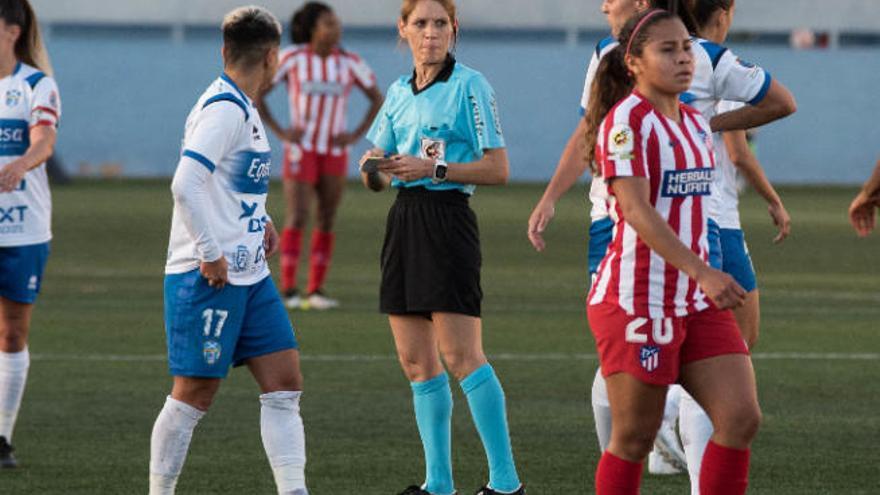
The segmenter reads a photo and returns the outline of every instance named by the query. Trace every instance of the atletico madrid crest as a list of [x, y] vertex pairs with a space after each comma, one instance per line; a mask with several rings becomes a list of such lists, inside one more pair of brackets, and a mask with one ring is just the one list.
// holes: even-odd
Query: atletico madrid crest
[[642, 367], [649, 373], [657, 369], [659, 365], [659, 356], [660, 348], [656, 346], [642, 346], [640, 350], [640, 362]]

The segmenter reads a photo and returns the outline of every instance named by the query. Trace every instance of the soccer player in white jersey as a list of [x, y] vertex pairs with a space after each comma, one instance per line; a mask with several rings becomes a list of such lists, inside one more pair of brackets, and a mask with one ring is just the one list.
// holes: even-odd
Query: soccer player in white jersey
[[[725, 49], [717, 46], [713, 54], [719, 58], [710, 57], [708, 45], [701, 43], [696, 53], [698, 57], [693, 86], [682, 98], [691, 102], [715, 101], [722, 94], [731, 99], [753, 103], [748, 109], [712, 118], [712, 129], [742, 129], [777, 119], [794, 111], [793, 97], [781, 84], [769, 78], [757, 80], [760, 85], [755, 89], [757, 69], [740, 64], [738, 59]], [[581, 158], [583, 145], [583, 121], [572, 135], [551, 181], [529, 220], [528, 235], [534, 247], [540, 251], [545, 247], [543, 233], [553, 216], [556, 201], [573, 186], [589, 165]], [[592, 203], [589, 258], [590, 274], [594, 275], [611, 237], [612, 227], [605, 205], [607, 194], [604, 181], [592, 181], [590, 197]], [[682, 462], [663, 462], [663, 458], [680, 460], [681, 456], [672, 429], [678, 413], [676, 402], [680, 389], [672, 386], [662, 429], [657, 437], [657, 450], [649, 457], [649, 467], [653, 473], [680, 471]], [[648, 8], [660, 7], [677, 12], [685, 19], [692, 19], [685, 23], [690, 31], [695, 29], [690, 10], [690, 5], [683, 2], [648, 2], [644, 0], [606, 0], [602, 7], [615, 36], [629, 17]], [[611, 430], [610, 410], [601, 374], [597, 372], [593, 385], [592, 403], [600, 449], [607, 445]], [[606, 38], [599, 43], [589, 67], [581, 105], [582, 112], [588, 107], [591, 84], [599, 61], [618, 44], [613, 38]], [[745, 101], [742, 86], [746, 86]], [[755, 98], [762, 93], [763, 98]]]
[[27, 343], [32, 313], [41, 285], [51, 237], [51, 200], [45, 162], [53, 153], [61, 109], [57, 84], [48, 74], [48, 61], [41, 40], [36, 15], [27, 0], [0, 0], [0, 99], [0, 169], [0, 469], [17, 467], [11, 441], [25, 386], [30, 361]]
[[741, 305], [745, 293], [730, 276], [708, 266], [707, 220], [704, 202], [711, 190], [714, 161], [710, 126], [700, 113], [678, 99], [691, 84], [695, 68], [693, 41], [679, 17], [661, 9], [653, 9], [630, 20], [620, 33], [621, 44], [605, 57], [598, 68], [587, 114], [587, 143], [597, 143], [588, 159], [596, 158], [596, 170], [608, 184], [608, 207], [615, 224], [613, 237], [587, 301], [588, 319], [597, 343], [602, 371], [606, 380], [614, 426], [610, 442], [601, 459], [596, 474], [597, 495], [638, 495], [643, 461], [651, 449], [663, 415], [668, 385], [679, 382], [711, 412], [717, 429], [705, 455], [700, 482], [712, 495], [743, 495], [748, 484], [749, 448], [760, 420], [754, 376], [747, 349], [731, 312], [724, 309]]
[[857, 234], [861, 237], [867, 237], [874, 230], [876, 223], [876, 211], [880, 204], [880, 162], [879, 160], [871, 176], [864, 184], [861, 190], [853, 200], [849, 208], [849, 216], [851, 223]]
[[278, 236], [265, 209], [270, 173], [270, 147], [253, 99], [268, 88], [277, 66], [281, 26], [270, 12], [258, 7], [241, 7], [227, 14], [222, 24], [224, 73], [200, 97], [187, 118], [182, 154], [172, 184], [174, 207], [165, 276], [165, 320], [170, 371], [174, 378], [172, 391], [154, 425], [151, 441], [150, 495], [174, 493], [194, 429], [208, 409], [231, 365], [247, 365], [260, 389], [262, 440], [280, 495], [306, 495], [304, 431], [299, 409], [302, 381], [297, 343], [287, 313], [269, 274], [267, 259], [277, 250]]
[[[289, 98], [290, 126], [285, 129], [276, 121], [263, 102], [259, 106], [266, 125], [284, 141], [284, 156], [282, 174], [287, 207], [284, 227], [281, 233], [281, 287], [288, 308], [329, 309], [338, 306], [338, 301], [325, 295], [324, 284], [330, 266], [335, 238], [333, 231], [337, 209], [344, 189], [348, 162], [348, 148], [365, 134], [383, 102], [382, 94], [376, 86], [375, 76], [367, 63], [356, 54], [340, 47], [341, 22], [330, 7], [320, 2], [307, 2], [293, 14], [290, 26], [293, 45], [281, 51], [279, 66], [273, 84], [285, 83]], [[317, 204], [317, 213], [311, 237], [308, 283], [304, 295], [297, 290], [297, 270], [300, 258], [303, 234], [313, 202]], [[355, 86], [369, 99], [371, 105], [358, 125], [350, 131], [346, 128], [345, 117], [348, 97]]]

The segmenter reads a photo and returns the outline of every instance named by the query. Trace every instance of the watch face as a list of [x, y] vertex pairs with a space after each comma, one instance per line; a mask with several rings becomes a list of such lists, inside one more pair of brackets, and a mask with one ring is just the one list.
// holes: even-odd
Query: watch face
[[442, 180], [446, 178], [447, 172], [448, 167], [445, 165], [440, 165], [442, 166], [437, 166], [435, 169], [435, 174], [436, 178]]

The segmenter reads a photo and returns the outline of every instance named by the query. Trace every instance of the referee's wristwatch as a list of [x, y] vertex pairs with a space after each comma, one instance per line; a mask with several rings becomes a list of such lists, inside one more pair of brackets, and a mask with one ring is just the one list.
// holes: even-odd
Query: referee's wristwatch
[[448, 164], [444, 161], [439, 159], [435, 160], [433, 169], [432, 182], [436, 184], [445, 182], [447, 180]]

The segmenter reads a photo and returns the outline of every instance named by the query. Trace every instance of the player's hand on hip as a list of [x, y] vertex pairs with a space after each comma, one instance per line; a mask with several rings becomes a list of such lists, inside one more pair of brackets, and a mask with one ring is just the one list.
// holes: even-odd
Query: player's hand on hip
[[389, 174], [403, 181], [412, 181], [433, 176], [433, 172], [434, 164], [433, 160], [424, 159], [409, 155], [396, 155], [386, 163], [379, 166], [379, 170]]
[[10, 192], [16, 189], [24, 178], [27, 172], [27, 167], [21, 161], [13, 161], [0, 168], [0, 192], [5, 193]]
[[228, 264], [224, 256], [222, 256], [214, 261], [203, 261], [200, 266], [200, 272], [204, 278], [208, 281], [208, 285], [217, 289], [222, 289], [228, 282]]
[[266, 259], [270, 258], [276, 254], [279, 248], [280, 242], [279, 236], [274, 226], [271, 222], [266, 222], [264, 229], [264, 234], [263, 245], [266, 255]]
[[283, 139], [288, 142], [292, 143], [299, 144], [306, 130], [298, 127], [291, 127], [283, 131]]
[[773, 242], [778, 244], [785, 240], [790, 235], [791, 227], [791, 219], [787, 211], [782, 203], [773, 203], [768, 206], [768, 211], [772, 219], [774, 224], [779, 230], [779, 231]]
[[344, 147], [352, 144], [357, 141], [357, 136], [351, 133], [345, 132], [332, 136], [331, 141], [332, 145], [339, 147]]
[[852, 225], [860, 237], [867, 237], [873, 230], [876, 223], [876, 210], [880, 202], [880, 198], [870, 198], [862, 192], [854, 199], [849, 208], [849, 217]]
[[719, 309], [730, 309], [737, 308], [743, 305], [745, 301], [746, 292], [731, 276], [719, 270], [707, 266], [698, 275], [696, 280], [703, 291], [715, 304]]
[[554, 204], [550, 202], [546, 202], [542, 200], [536, 206], [530, 216], [528, 223], [528, 230], [527, 234], [530, 242], [538, 252], [542, 252], [545, 248], [545, 242], [543, 238], [543, 233], [547, 226], [555, 215], [555, 208]]

